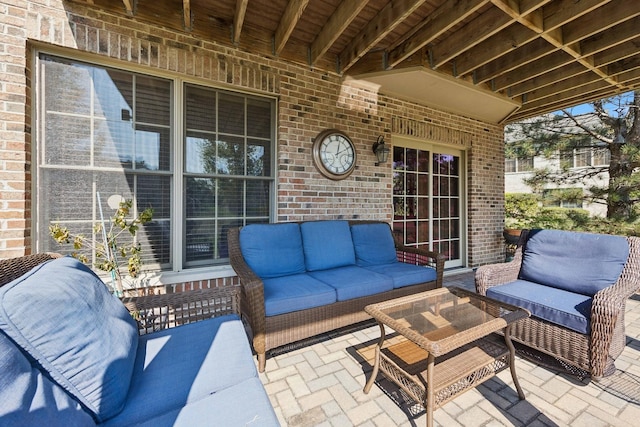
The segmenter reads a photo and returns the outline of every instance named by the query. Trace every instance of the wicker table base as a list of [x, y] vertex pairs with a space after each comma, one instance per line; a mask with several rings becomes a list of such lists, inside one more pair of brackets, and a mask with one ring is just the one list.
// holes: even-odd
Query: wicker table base
[[[372, 373], [364, 388], [364, 394], [369, 392], [379, 372], [383, 374], [405, 391], [410, 397], [425, 406], [428, 427], [433, 426], [433, 411], [463, 392], [475, 387], [509, 367], [519, 399], [525, 398], [515, 372], [515, 349], [510, 339], [511, 320], [499, 328], [482, 326], [496, 321], [490, 320], [502, 318], [489, 315], [497, 310], [492, 301], [486, 299], [480, 300], [473, 296], [457, 299], [453, 296], [453, 310], [445, 311], [452, 297], [437, 290], [424, 293], [425, 297], [433, 298], [433, 305], [426, 311], [420, 312], [424, 307], [416, 310], [410, 305], [420, 301], [414, 297], [398, 299], [398, 305], [391, 301], [366, 308], [377, 319], [382, 335], [375, 349], [375, 359]], [[486, 320], [478, 320], [468, 332], [461, 332], [455, 327], [458, 316], [473, 313], [463, 306], [471, 302], [478, 303]], [[425, 320], [416, 320], [416, 311], [419, 317], [429, 318], [432, 323], [430, 332], [417, 334], [413, 327], [405, 327], [408, 318], [417, 325]], [[387, 341], [385, 334], [385, 324], [400, 333], [398, 337]], [[464, 335], [473, 333], [476, 339], [465, 340]], [[499, 330], [503, 330], [503, 336], [493, 333]], [[443, 298], [443, 302], [436, 300], [433, 296]], [[521, 313], [517, 315], [526, 317], [528, 313]], [[511, 307], [500, 307], [507, 310]], [[397, 307], [401, 308], [395, 313]]]

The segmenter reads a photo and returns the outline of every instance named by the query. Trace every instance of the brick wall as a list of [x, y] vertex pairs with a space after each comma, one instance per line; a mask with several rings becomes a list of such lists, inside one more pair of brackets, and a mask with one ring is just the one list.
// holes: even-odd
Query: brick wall
[[[50, 45], [81, 54], [80, 59], [91, 59], [92, 55], [127, 63], [207, 80], [223, 87], [243, 89], [278, 96], [278, 190], [277, 220], [284, 221], [330, 218], [370, 218], [390, 220], [392, 177], [389, 165], [376, 166], [371, 146], [381, 133], [389, 142], [395, 117], [465, 134], [469, 140], [467, 144], [469, 266], [475, 266], [503, 259], [502, 231], [504, 202], [502, 128], [378, 94], [371, 88], [354, 81], [276, 60], [253, 55], [194, 38], [189, 35], [150, 27], [133, 19], [114, 16], [77, 4], [52, 0], [46, 1], [4, 0], [0, 7], [0, 59], [0, 226], [0, 258], [31, 253], [31, 50], [35, 47]], [[348, 179], [335, 182], [322, 177], [314, 168], [311, 155], [312, 138], [329, 126], [348, 132], [356, 145], [359, 166]], [[201, 283], [193, 286], [211, 286]]]

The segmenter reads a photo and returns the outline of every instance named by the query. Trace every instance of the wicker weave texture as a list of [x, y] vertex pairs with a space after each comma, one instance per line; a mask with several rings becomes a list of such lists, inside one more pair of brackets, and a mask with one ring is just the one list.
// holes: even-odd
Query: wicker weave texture
[[[240, 314], [240, 289], [236, 286], [229, 286], [178, 293], [135, 297], [127, 297], [122, 299], [124, 304], [138, 322], [140, 335], [225, 314]], [[39, 264], [62, 256], [55, 253], [41, 253], [22, 257], [0, 260], [0, 286], [8, 283], [26, 273]]]
[[[416, 265], [430, 266], [436, 269], [437, 276], [435, 281], [413, 285], [379, 294], [331, 304], [327, 306], [267, 317], [265, 311], [263, 282], [246, 263], [242, 254], [239, 241], [240, 228], [232, 228], [228, 234], [229, 253], [231, 265], [240, 279], [241, 289], [241, 309], [243, 316], [250, 325], [253, 336], [253, 348], [258, 355], [260, 372], [264, 371], [267, 351], [274, 348], [353, 324], [371, 318], [363, 310], [366, 305], [389, 299], [442, 287], [445, 256], [439, 253], [411, 247], [396, 246], [397, 260]], [[383, 222], [366, 220], [360, 221], [352, 220], [349, 224], [378, 223], [388, 224]]]
[[[627, 299], [640, 289], [640, 237], [627, 237], [629, 248], [629, 256], [620, 276], [615, 284], [596, 293], [593, 299], [591, 314], [591, 333], [587, 335], [575, 332], [561, 326], [532, 317], [514, 326], [511, 336], [513, 340], [551, 355], [571, 365], [589, 372], [594, 380], [615, 372], [615, 360], [622, 352], [626, 343], [624, 324], [624, 317]], [[490, 287], [508, 283], [518, 278], [523, 256], [523, 249], [528, 237], [528, 232], [524, 230], [513, 260], [507, 263], [480, 266], [476, 272], [475, 283], [477, 292], [485, 296]]]
[[25, 274], [38, 265], [44, 262], [61, 257], [62, 255], [55, 253], [38, 253], [36, 254], [13, 258], [0, 260], [0, 286], [7, 284]]

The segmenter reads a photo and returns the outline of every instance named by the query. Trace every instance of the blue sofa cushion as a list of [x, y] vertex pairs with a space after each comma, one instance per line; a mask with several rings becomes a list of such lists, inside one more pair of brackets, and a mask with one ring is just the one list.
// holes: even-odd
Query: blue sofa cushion
[[487, 296], [510, 304], [522, 307], [530, 311], [533, 316], [584, 334], [590, 334], [590, 322], [592, 297], [523, 280], [516, 281], [502, 285], [489, 288]]
[[393, 289], [393, 281], [391, 277], [357, 266], [345, 266], [331, 269], [311, 272], [308, 274], [334, 288], [336, 291], [338, 301], [343, 301], [388, 291]]
[[519, 278], [525, 280], [585, 295], [592, 296], [599, 291], [615, 283], [620, 275], [628, 257], [629, 251], [628, 241], [623, 237], [609, 235], [553, 230], [532, 230], [526, 244]]
[[202, 399], [188, 404], [181, 408], [173, 410], [157, 417], [145, 420], [136, 425], [140, 427], [182, 427], [205, 426], [238, 426], [275, 427], [280, 425], [269, 399], [259, 378], [246, 379], [231, 387], [219, 391]]
[[32, 426], [65, 427], [95, 426], [93, 419], [68, 393], [57, 384], [53, 382], [36, 367], [31, 362], [27, 356], [0, 330], [0, 424], [8, 426]]
[[330, 304], [336, 302], [336, 294], [335, 289], [316, 279], [307, 274], [294, 275], [268, 279], [263, 280], [266, 316], [272, 316], [320, 306]]
[[306, 267], [307, 271], [323, 270], [338, 267], [355, 264], [355, 253], [349, 225], [347, 221], [335, 220], [329, 220], [325, 221], [314, 221], [302, 223], [300, 227], [302, 235]]
[[239, 238], [240, 246], [244, 259], [252, 270], [261, 278], [269, 278], [301, 273], [305, 272], [305, 262], [300, 231], [300, 226], [296, 223], [281, 223], [279, 224], [252, 224], [241, 228]]
[[437, 277], [436, 269], [430, 267], [394, 262], [395, 263], [367, 266], [366, 269], [391, 277], [393, 281], [393, 285], [394, 289], [400, 288], [420, 283], [435, 281]]
[[394, 242], [390, 227], [384, 223], [377, 223], [373, 224], [359, 224], [351, 226], [351, 230], [356, 259], [356, 265], [366, 267], [397, 262], [397, 256]]
[[65, 257], [41, 264], [23, 276], [0, 288], [0, 328], [25, 351], [60, 385], [83, 404], [99, 422], [118, 413], [124, 405], [129, 387], [138, 343], [137, 325], [121, 302], [109, 293], [105, 285], [88, 267], [71, 257]]
[[[245, 329], [237, 315], [226, 315], [156, 332], [140, 337], [132, 382], [127, 401], [122, 411], [114, 417], [105, 422], [104, 426], [116, 426], [135, 425], [171, 411], [179, 411], [183, 406], [197, 401], [248, 379], [258, 377]], [[222, 407], [215, 411], [210, 408], [202, 414], [215, 419], [229, 409]]]

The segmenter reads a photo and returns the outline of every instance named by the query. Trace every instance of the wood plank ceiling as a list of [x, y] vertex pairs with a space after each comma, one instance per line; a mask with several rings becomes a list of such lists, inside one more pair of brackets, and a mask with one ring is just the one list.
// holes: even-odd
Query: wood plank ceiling
[[390, 73], [417, 67], [464, 83], [467, 87], [502, 98], [516, 106], [499, 121], [510, 122], [640, 88], [640, 0], [282, 0], [72, 0], [124, 15], [131, 19], [184, 32], [195, 37], [269, 57], [279, 58], [316, 69], [345, 76], [365, 76], [369, 73]]

